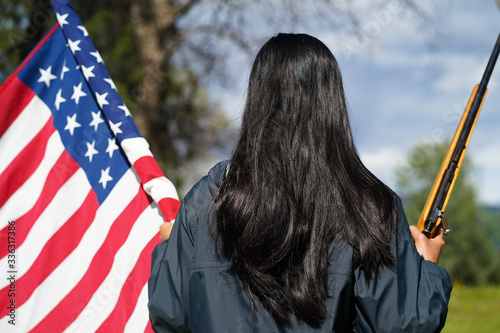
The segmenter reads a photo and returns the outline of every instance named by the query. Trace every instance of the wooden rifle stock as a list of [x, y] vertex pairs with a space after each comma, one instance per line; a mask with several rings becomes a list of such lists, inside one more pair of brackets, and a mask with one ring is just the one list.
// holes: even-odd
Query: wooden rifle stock
[[500, 33], [495, 45], [480, 83], [475, 86], [455, 133], [449, 146], [420, 217], [417, 226], [427, 237], [432, 238], [440, 227], [445, 228], [445, 234], [451, 231], [448, 227], [444, 212], [447, 204], [465, 154], [465, 152], [478, 117], [487, 91], [487, 86], [500, 51]]

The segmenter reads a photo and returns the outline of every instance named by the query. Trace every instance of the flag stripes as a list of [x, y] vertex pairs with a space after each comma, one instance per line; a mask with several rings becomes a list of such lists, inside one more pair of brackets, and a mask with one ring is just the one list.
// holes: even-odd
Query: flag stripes
[[[45, 148], [50, 137], [55, 131], [55, 129], [51, 121], [49, 120], [42, 129], [24, 149], [20, 152], [3, 172], [0, 178], [0, 188], [3, 188], [0, 192], [0, 205], [3, 205], [7, 200], [29, 177], [37, 168], [44, 156], [45, 152]], [[23, 173], [16, 172], [21, 168], [22, 168], [27, 172]]]
[[148, 263], [147, 257], [150, 256], [157, 243], [153, 238], [143, 250], [140, 255], [135, 266], [127, 278], [121, 291], [115, 307], [110, 315], [106, 319], [96, 332], [100, 332], [105, 333], [113, 331], [121, 332], [125, 330], [125, 326], [127, 322], [127, 318], [131, 316], [136, 307], [136, 303], [142, 290], [135, 284], [135, 281], [143, 281], [149, 278], [150, 267], [146, 264]]
[[0, 141], [0, 151], [5, 158], [5, 160], [0, 160], [0, 173], [3, 173], [8, 166], [25, 147], [30, 142], [33, 140], [34, 135], [38, 134], [42, 128], [46, 125], [49, 120], [51, 115], [50, 111], [44, 103], [38, 97], [34, 96], [25, 111], [20, 114], [6, 132], [5, 132]]
[[[125, 325], [123, 332], [126, 333], [134, 333], [138, 331], [133, 329], [135, 327], [141, 327], [142, 318], [148, 317], [148, 309], [140, 305], [143, 304], [147, 304], [148, 296], [148, 289], [146, 284], [142, 289], [140, 293], [136, 304], [133, 311]], [[153, 332], [149, 321], [144, 331], [147, 332]]]
[[[51, 182], [49, 182], [47, 178], [49, 174], [57, 173], [58, 179], [62, 177], [67, 173], [72, 171], [70, 169], [66, 170], [67, 163], [57, 160], [65, 157], [70, 160], [69, 154], [65, 151], [58, 134], [54, 133], [48, 142], [44, 158], [37, 169], [32, 175], [9, 199], [0, 210], [0, 221], [5, 222], [0, 224], [6, 232], [7, 221], [22, 216], [38, 203], [36, 202], [44, 199], [39, 195], [45, 186], [50, 186]], [[54, 162], [61, 166], [54, 170]], [[17, 242], [23, 235], [18, 235]], [[3, 251], [1, 257], [3, 257]]]
[[26, 107], [35, 96], [34, 92], [15, 76], [11, 76], [0, 88], [0, 93], [4, 97], [0, 106], [0, 138], [18, 116]]
[[[118, 217], [107, 213], [108, 209], [112, 207], [116, 208], [116, 214], [122, 211], [123, 201], [120, 192], [124, 190], [127, 194], [131, 193], [129, 184], [122, 182], [122, 184], [118, 184], [116, 190], [105, 204], [100, 207], [92, 224], [87, 231], [78, 246], [65, 260], [42, 284], [43, 288], [39, 292], [39, 297], [33, 299], [33, 310], [30, 314], [33, 318], [37, 318], [36, 313], [37, 298], [42, 299], [46, 306], [44, 309], [56, 308], [65, 297], [65, 295], [71, 294], [73, 289], [86, 281], [91, 281], [101, 275], [100, 269], [109, 271], [108, 262], [105, 260], [113, 260], [113, 258], [107, 258], [99, 263], [92, 265], [93, 258], [103, 246], [102, 244], [109, 238], [120, 237], [111, 233], [103, 235], [102, 231], [108, 229], [113, 222], [118, 225], [122, 224], [121, 233], [130, 231], [123, 227], [123, 213], [120, 221], [114, 222]], [[66, 309], [71, 308], [73, 312], [83, 300], [76, 297], [75, 303], [62, 308], [62, 312]], [[59, 311], [60, 319], [68, 316]], [[134, 177], [131, 171], [128, 175], [129, 181]], [[39, 317], [44, 318], [48, 313], [44, 312]], [[135, 187], [136, 193], [139, 188], [138, 183]], [[125, 203], [133, 202], [133, 198], [129, 198], [130, 200]], [[96, 267], [92, 270], [88, 267]], [[85, 304], [81, 304], [82, 309]], [[91, 292], [90, 289], [85, 292]], [[127, 212], [131, 212], [130, 208]], [[83, 296], [80, 292], [79, 296]]]
[[[94, 255], [83, 277], [80, 278], [79, 282], [49, 314], [44, 319], [36, 328], [34, 331], [47, 332], [46, 327], [51, 327], [57, 331], [62, 331], [77, 318], [78, 315], [88, 303], [93, 295], [106, 278], [111, 270], [113, 263], [115, 254], [123, 244], [138, 217], [150, 203], [144, 192], [140, 191], [110, 227], [108, 236]], [[67, 307], [74, 307], [73, 317], [61, 315], [66, 311]], [[54, 321], [58, 321], [58, 327], [53, 324]], [[65, 321], [57, 319], [63, 317]]]
[[[64, 173], [60, 173], [56, 167], [52, 168], [45, 178], [46, 180], [42, 190], [38, 196], [33, 196], [33, 192], [29, 194], [35, 199], [38, 199], [31, 209], [27, 213], [16, 219], [16, 228], [18, 236], [16, 240], [17, 247], [21, 246], [23, 243], [30, 230], [38, 219], [41, 213], [43, 212], [62, 186], [78, 169], [78, 164], [74, 163], [65, 163], [66, 168]], [[64, 151], [60, 156], [57, 163], [62, 164], [62, 162], [72, 158]], [[0, 251], [0, 259], [7, 255], [7, 249], [2, 248]], [[7, 228], [0, 230], [6, 240]], [[34, 186], [32, 184], [28, 184], [27, 189]], [[23, 193], [29, 191], [17, 191]], [[33, 174], [32, 178], [36, 176]]]

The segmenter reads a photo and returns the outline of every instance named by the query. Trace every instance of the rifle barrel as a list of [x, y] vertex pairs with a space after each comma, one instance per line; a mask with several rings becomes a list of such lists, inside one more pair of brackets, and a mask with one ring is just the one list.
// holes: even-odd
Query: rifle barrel
[[[418, 223], [419, 229], [430, 238], [434, 235], [436, 226], [439, 225], [438, 220], [441, 219], [458, 173], [466, 149], [476, 122], [486, 94], [487, 86], [500, 52], [500, 34], [499, 34], [480, 83], [474, 89], [455, 134], [434, 184]], [[448, 155], [451, 151], [451, 157]], [[434, 187], [439, 184], [437, 188]]]

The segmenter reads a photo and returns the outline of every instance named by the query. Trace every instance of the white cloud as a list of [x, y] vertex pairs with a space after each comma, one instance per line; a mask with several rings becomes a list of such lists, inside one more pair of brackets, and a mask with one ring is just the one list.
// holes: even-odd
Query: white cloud
[[480, 146], [471, 144], [468, 149], [467, 153], [473, 160], [476, 171], [473, 178], [477, 181], [475, 186], [479, 191], [479, 198], [481, 202], [496, 205], [500, 205], [500, 140], [490, 140], [486, 145]]
[[[395, 184], [395, 169], [404, 164], [410, 149], [421, 139], [438, 141], [453, 134], [474, 85], [479, 82], [500, 27], [500, 12], [494, 0], [471, 1], [444, 1], [438, 4], [440, 17], [436, 24], [436, 36], [431, 33], [424, 35], [417, 31], [420, 27], [403, 14], [393, 15], [389, 21], [381, 21], [378, 34], [373, 30], [368, 44], [361, 44], [341, 33], [322, 30], [305, 32], [317, 37], [328, 45], [338, 60], [343, 74], [348, 101], [352, 110], [352, 125], [362, 159], [370, 170], [392, 188]], [[500, 205], [500, 111], [500, 61], [490, 81], [490, 89], [467, 152], [478, 167], [478, 183], [479, 197], [483, 202]], [[241, 61], [233, 74], [234, 86], [227, 90], [213, 89], [232, 119], [238, 119], [244, 104], [244, 93], [249, 71], [250, 63], [242, 70]], [[364, 24], [369, 27], [369, 21], [378, 22], [374, 13], [366, 13]], [[422, 1], [424, 6], [434, 6], [434, 1]], [[355, 52], [350, 54], [345, 45], [354, 47]]]
[[361, 159], [367, 168], [383, 182], [392, 188], [396, 187], [395, 170], [401, 165], [405, 164], [406, 158], [404, 152], [399, 149], [395, 146], [386, 146], [376, 150], [365, 151], [360, 151], [360, 155]]

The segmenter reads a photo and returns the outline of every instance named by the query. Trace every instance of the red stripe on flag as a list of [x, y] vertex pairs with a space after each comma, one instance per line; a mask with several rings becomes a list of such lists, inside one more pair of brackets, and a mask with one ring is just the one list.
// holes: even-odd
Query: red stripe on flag
[[148, 320], [148, 326], [147, 324], [145, 331], [144, 329], [144, 333], [154, 333], [153, 328], [153, 326], [151, 326], [151, 321]]
[[159, 177], [163, 177], [164, 175], [162, 171], [156, 161], [152, 156], [143, 156], [134, 163], [134, 167], [141, 180], [142, 183], [145, 184], [151, 180]]
[[124, 331], [128, 320], [134, 311], [137, 304], [137, 300], [142, 290], [148, 281], [151, 264], [151, 254], [155, 246], [159, 243], [160, 233], [157, 233], [149, 242], [141, 253], [134, 268], [130, 273], [124, 284], [117, 303], [115, 307], [104, 323], [99, 328], [96, 332], [109, 332], [113, 331], [120, 332]]
[[[52, 200], [60, 188], [79, 168], [79, 166], [68, 153], [65, 149], [49, 173], [39, 197], [34, 206], [25, 214], [17, 219], [16, 220], [16, 247], [19, 248], [26, 238], [33, 225]], [[7, 245], [8, 226], [7, 226], [0, 231], [0, 244], [4, 240]], [[0, 247], [0, 258], [5, 257], [8, 253], [7, 247]]]
[[[164, 177], [163, 173], [156, 161], [152, 156], [143, 156], [134, 163], [134, 167], [143, 185], [154, 179], [160, 177]], [[166, 221], [170, 221], [174, 220], [177, 214], [180, 204], [179, 200], [172, 198], [167, 197], [160, 200], [158, 203], [159, 208], [163, 216]]]
[[151, 322], [148, 319], [147, 325], [144, 331], [144, 333], [154, 333], [153, 329], [152, 328]]
[[48, 121], [36, 136], [31, 141], [13, 160], [0, 176], [0, 188], [2, 189], [0, 192], [0, 207], [3, 206], [10, 196], [17, 191], [32, 174], [40, 164], [44, 156], [47, 143], [51, 135], [55, 132], [55, 128], [52, 123], [52, 117], [50, 117]]
[[10, 126], [24, 109], [28, 105], [35, 95], [35, 93], [19, 79], [13, 75], [11, 80], [4, 83], [2, 91], [0, 95], [1, 104], [0, 105], [0, 137], [5, 133]]
[[111, 314], [107, 317], [106, 321], [102, 324], [96, 332], [101, 332], [105, 333], [114, 331], [119, 332], [123, 332], [127, 323], [135, 308], [142, 289], [147, 282], [149, 278], [151, 262], [151, 254], [154, 248], [159, 242], [159, 232], [150, 241], [145, 247], [141, 253], [133, 269], [126, 280], [122, 289], [117, 303]]
[[[95, 192], [91, 190], [84, 201], [81, 206], [65, 224], [59, 228], [44, 246], [34, 263], [25, 274], [16, 281], [16, 307], [18, 308], [26, 302], [36, 289], [77, 246], [86, 231], [93, 221], [96, 211], [99, 206]], [[0, 300], [8, 300], [7, 294], [9, 289], [8, 286], [0, 291]], [[0, 311], [0, 318], [4, 317], [8, 312], [6, 306], [1, 306]]]
[[138, 193], [130, 203], [113, 223], [105, 240], [93, 258], [85, 274], [75, 287], [65, 297], [31, 332], [43, 332], [62, 331], [68, 327], [80, 314], [89, 302], [94, 294], [111, 270], [115, 255], [127, 238], [133, 225], [142, 212], [150, 205], [150, 199], [141, 188]]
[[162, 198], [158, 203], [159, 208], [162, 213], [165, 220], [167, 221], [171, 221], [175, 219], [178, 211], [181, 204], [180, 201], [172, 198]]

